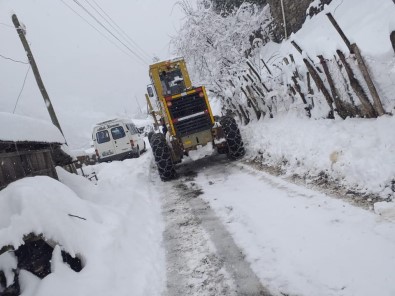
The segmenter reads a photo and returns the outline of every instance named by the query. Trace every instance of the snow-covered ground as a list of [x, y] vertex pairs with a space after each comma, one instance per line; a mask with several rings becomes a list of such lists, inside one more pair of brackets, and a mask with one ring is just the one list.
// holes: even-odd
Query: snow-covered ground
[[266, 287], [272, 291], [284, 295], [373, 295], [390, 296], [395, 294], [395, 224], [372, 213], [352, 206], [344, 202], [290, 183], [262, 172], [258, 172], [243, 165], [224, 167], [216, 166], [203, 170], [195, 180], [199, 187], [204, 189], [203, 199], [208, 202], [214, 209], [237, 243], [244, 250], [253, 269]]
[[[160, 183], [150, 150], [139, 158], [87, 167], [86, 171], [95, 170], [99, 179], [96, 185], [83, 178], [58, 169], [61, 182], [45, 177], [26, 178], [11, 184], [0, 192], [0, 245], [20, 245], [24, 234], [34, 232], [60, 244], [53, 252], [51, 274], [42, 280], [25, 271], [21, 271], [20, 278], [23, 295], [160, 295], [166, 292], [166, 280], [187, 278], [186, 283], [194, 284], [185, 291], [193, 291], [192, 295], [215, 295], [216, 287], [227, 287], [230, 296], [238, 286], [237, 267], [234, 272], [225, 258], [230, 246], [224, 239], [216, 237], [218, 230], [213, 223], [215, 214], [230, 234], [221, 234], [227, 239], [233, 240], [244, 255], [241, 260], [246, 260], [264, 287], [274, 295], [356, 295], [371, 295], [392, 296], [395, 292], [395, 222], [373, 212], [357, 208], [342, 201], [290, 183], [284, 180], [253, 169], [239, 162], [228, 162], [224, 156], [214, 155], [184, 162], [181, 167], [179, 181]], [[83, 268], [78, 274], [61, 261], [60, 248], [83, 259]], [[11, 269], [16, 266], [12, 252], [0, 255], [0, 267], [7, 271], [8, 278], [12, 278]], [[164, 249], [176, 245], [167, 241], [183, 233], [190, 238], [182, 241], [181, 248]], [[169, 270], [165, 262], [166, 251], [169, 258], [183, 258]], [[168, 202], [175, 195], [174, 210], [168, 206], [161, 211], [162, 200]], [[194, 235], [203, 234], [204, 240], [195, 240]], [[207, 250], [206, 256], [195, 252], [201, 249]], [[209, 208], [214, 210], [210, 217], [206, 215]], [[167, 283], [168, 287], [175, 284], [182, 285], [181, 279], [178, 283]], [[166, 226], [168, 235], [162, 237]]]
[[[224, 244], [231, 240], [236, 246], [229, 249], [241, 250], [238, 264], [244, 260], [249, 264], [263, 287], [269, 289], [273, 295], [334, 296], [370, 295], [395, 296], [395, 203], [384, 201], [394, 199], [395, 157], [394, 117], [384, 116], [377, 119], [321, 119], [327, 110], [316, 107], [311, 120], [301, 115], [302, 105], [291, 104], [272, 119], [265, 118], [241, 128], [247, 151], [246, 161], [257, 159], [267, 165], [280, 168], [286, 176], [297, 175], [308, 180], [323, 178], [363, 195], [377, 195], [384, 200], [374, 204], [374, 211], [359, 208], [342, 201], [256, 170], [240, 162], [229, 163], [221, 156], [202, 157], [209, 152], [206, 147], [191, 155], [194, 160], [183, 163], [179, 181], [160, 183], [150, 150], [139, 158], [84, 168], [87, 174], [93, 169], [99, 178], [96, 184], [58, 168], [60, 182], [46, 177], [27, 178], [14, 182], [0, 192], [0, 246], [12, 245], [16, 248], [23, 243], [23, 236], [30, 233], [43, 234], [49, 240], [58, 244], [52, 255], [51, 274], [41, 280], [26, 271], [21, 271], [19, 279], [24, 296], [81, 295], [157, 295], [170, 294], [166, 287], [175, 286], [194, 295], [215, 295], [217, 289], [225, 295], [237, 295], [237, 274], [228, 263]], [[374, 76], [386, 110], [393, 113], [394, 74], [395, 58], [389, 42], [389, 31], [394, 29], [395, 5], [389, 0], [378, 1], [364, 0], [334, 0], [325, 12], [332, 12], [351, 41], [357, 42]], [[340, 38], [328, 22], [324, 12], [305, 23], [302, 30], [292, 36], [313, 60], [318, 53], [330, 59], [337, 48], [347, 51]], [[297, 64], [301, 65], [301, 57], [287, 41], [280, 45], [269, 44], [260, 52], [265, 61], [278, 52], [283, 56], [293, 53]], [[18, 120], [15, 127], [26, 133], [22, 139], [15, 139], [16, 129], [1, 129], [2, 140], [16, 140], [37, 139], [37, 127], [31, 132], [29, 123]], [[4, 271], [8, 282], [12, 281], [16, 260], [11, 251], [0, 255], [0, 269]], [[61, 261], [60, 249], [82, 258], [83, 270], [77, 274]], [[209, 208], [211, 222], [222, 223], [224, 241], [218, 238], [212, 224], [205, 222]], [[41, 134], [46, 140], [54, 130], [43, 123]], [[10, 125], [9, 115], [0, 115], [0, 126]], [[57, 131], [52, 140], [63, 142]], [[169, 243], [178, 237], [181, 241]], [[213, 109], [221, 109], [216, 103]]]
[[285, 175], [290, 176], [295, 174], [312, 180], [320, 176], [327, 178], [338, 185], [351, 189], [362, 194], [375, 194], [384, 199], [389, 198], [394, 198], [395, 166], [395, 139], [394, 135], [395, 120], [393, 116], [385, 116], [375, 119], [318, 120], [312, 120], [301, 116], [288, 114], [274, 119], [265, 120], [243, 127], [245, 141], [247, 145], [247, 153], [250, 159], [257, 157], [264, 164], [281, 168]]
[[[23, 235], [31, 233], [42, 234], [48, 239], [57, 243], [60, 247], [55, 248], [51, 263], [52, 273], [41, 280], [25, 270], [20, 273], [20, 281], [23, 295], [160, 295], [164, 287], [165, 275], [164, 252], [161, 246], [163, 226], [160, 210], [160, 201], [157, 189], [151, 186], [148, 178], [150, 159], [146, 153], [139, 158], [95, 166], [99, 180], [97, 186], [80, 176], [72, 175], [62, 169], [57, 170], [61, 182], [45, 177], [26, 178], [13, 183], [0, 192], [0, 246], [12, 245], [16, 248], [21, 244]], [[78, 274], [64, 264], [60, 255], [60, 249], [82, 258], [83, 268]], [[11, 252], [0, 256], [0, 269], [8, 270], [8, 277], [11, 277], [10, 269], [15, 267], [15, 259]]]

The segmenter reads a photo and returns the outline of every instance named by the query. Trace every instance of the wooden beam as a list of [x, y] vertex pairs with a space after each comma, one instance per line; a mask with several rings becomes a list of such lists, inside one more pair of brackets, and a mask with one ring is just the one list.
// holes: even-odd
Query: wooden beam
[[358, 62], [358, 65], [367, 84], [370, 93], [371, 93], [373, 100], [373, 104], [375, 109], [379, 116], [384, 115], [385, 113], [382, 103], [376, 88], [370, 74], [367, 66], [365, 63], [360, 51], [359, 47], [355, 43], [351, 45], [353, 51]]

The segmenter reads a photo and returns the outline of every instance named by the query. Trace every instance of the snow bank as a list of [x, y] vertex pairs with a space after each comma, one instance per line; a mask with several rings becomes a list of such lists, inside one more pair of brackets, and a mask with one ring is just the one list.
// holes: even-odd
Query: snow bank
[[43, 120], [28, 117], [4, 112], [0, 112], [0, 141], [11, 141], [15, 142], [24, 141], [43, 142], [50, 143], [59, 143], [63, 144], [65, 141], [60, 131], [53, 124]]
[[351, 188], [363, 193], [371, 193], [378, 194], [383, 198], [394, 197], [394, 193], [391, 189], [391, 182], [395, 176], [395, 137], [393, 137], [393, 129], [395, 125], [395, 118], [386, 116], [375, 119], [318, 120], [313, 120], [295, 115], [287, 115], [250, 124], [243, 128], [243, 138], [248, 146], [248, 155], [252, 158], [261, 154], [263, 163], [274, 166], [280, 166], [287, 175], [298, 174], [296, 175], [314, 177], [324, 173], [341, 185]]
[[[292, 35], [290, 40], [296, 40], [302, 49], [306, 50], [309, 55], [314, 56], [321, 54], [328, 58], [332, 57], [338, 48], [348, 53], [348, 50], [342, 39], [328, 19], [326, 13], [331, 12], [341, 28], [349, 39], [351, 43], [357, 43], [363, 53], [370, 55], [381, 55], [389, 52], [393, 52], [389, 37], [391, 24], [395, 18], [395, 7], [392, 0], [382, 0], [378, 1], [364, 0], [333, 0], [329, 6], [321, 13], [306, 20], [301, 30]], [[289, 42], [285, 42], [283, 48], [286, 55], [290, 49], [295, 50]]]
[[[24, 270], [20, 278], [23, 295], [93, 295], [160, 295], [164, 287], [164, 252], [161, 246], [163, 225], [160, 213], [160, 204], [155, 190], [150, 188], [148, 174], [150, 163], [144, 155], [138, 159], [129, 160], [102, 165], [97, 167], [99, 179], [97, 187], [82, 177], [70, 174], [62, 169], [58, 169], [58, 175], [63, 184], [53, 179], [46, 177], [27, 178], [14, 182], [0, 192], [0, 246], [11, 244], [16, 247], [23, 244], [23, 235], [30, 233], [42, 234], [48, 239], [58, 244], [52, 255], [52, 273], [41, 280]], [[76, 273], [63, 263], [60, 254], [60, 249], [82, 258], [83, 268], [81, 272]], [[0, 259], [0, 269], [11, 266], [10, 259], [5, 267]]]

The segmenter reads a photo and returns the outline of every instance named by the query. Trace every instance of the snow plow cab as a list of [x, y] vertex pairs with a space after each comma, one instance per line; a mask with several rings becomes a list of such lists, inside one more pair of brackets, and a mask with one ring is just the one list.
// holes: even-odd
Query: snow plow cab
[[149, 74], [152, 84], [148, 86], [147, 91], [150, 98], [156, 97], [157, 112], [152, 112], [155, 118], [159, 114], [163, 133], [155, 133], [149, 136], [152, 149], [161, 179], [164, 181], [172, 179], [175, 175], [174, 165], [181, 162], [183, 156], [188, 154], [191, 150], [195, 150], [210, 143], [217, 149], [218, 153], [226, 153], [230, 159], [240, 158], [245, 152], [239, 129], [234, 118], [227, 116], [215, 119], [211, 110], [206, 91], [204, 86], [193, 87], [183, 57], [170, 60], [164, 61], [150, 65]]

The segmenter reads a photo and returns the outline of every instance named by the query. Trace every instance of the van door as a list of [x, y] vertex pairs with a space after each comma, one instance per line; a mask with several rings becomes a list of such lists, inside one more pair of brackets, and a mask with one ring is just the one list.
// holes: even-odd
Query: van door
[[130, 140], [126, 133], [127, 132], [123, 126], [119, 125], [120, 126], [115, 126], [110, 128], [111, 135], [114, 141], [115, 150], [116, 154], [124, 153], [130, 151], [131, 147]]
[[144, 148], [144, 141], [142, 136], [137, 128], [134, 124], [131, 124], [131, 128], [130, 126], [132, 138], [134, 142], [136, 147], [139, 146], [139, 150], [142, 151]]
[[109, 157], [115, 154], [115, 147], [110, 135], [110, 133], [107, 129], [99, 128], [93, 136], [93, 139], [100, 158], [104, 158]]

